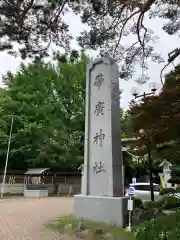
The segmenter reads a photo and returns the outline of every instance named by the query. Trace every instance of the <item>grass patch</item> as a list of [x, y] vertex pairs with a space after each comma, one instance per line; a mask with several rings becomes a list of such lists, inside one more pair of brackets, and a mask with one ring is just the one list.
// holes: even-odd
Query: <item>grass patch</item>
[[72, 216], [64, 216], [66, 217], [61, 217], [56, 220], [56, 221], [51, 222], [46, 226], [48, 227], [55, 230], [63, 233], [76, 234], [76, 236], [86, 239], [113, 239], [130, 240], [134, 240], [135, 238], [132, 233], [127, 232], [122, 228], [114, 226], [107, 225], [103, 223], [99, 223], [90, 221], [84, 220], [81, 221], [81, 227], [78, 231], [77, 226], [80, 221], [78, 221]]

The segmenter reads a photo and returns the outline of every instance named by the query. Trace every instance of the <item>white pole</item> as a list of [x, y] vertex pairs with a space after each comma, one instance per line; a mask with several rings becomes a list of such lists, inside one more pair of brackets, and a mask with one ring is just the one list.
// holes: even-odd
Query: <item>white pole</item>
[[[131, 230], [131, 210], [129, 210], [129, 221], [128, 228], [130, 232]], [[130, 202], [132, 200], [130, 195]]]
[[13, 123], [13, 119], [12, 117], [10, 131], [8, 142], [8, 146], [7, 150], [6, 159], [4, 171], [3, 179], [1, 191], [1, 198], [3, 198], [4, 190], [5, 183], [6, 177], [7, 168], [9, 155], [10, 146], [11, 140], [12, 131]]
[[133, 196], [132, 192], [130, 192], [130, 187], [129, 189], [128, 192], [129, 190], [128, 194], [130, 198], [129, 197], [128, 204], [129, 218], [128, 225], [126, 229], [127, 231], [131, 232], [132, 224], [132, 218], [133, 204], [132, 196]]

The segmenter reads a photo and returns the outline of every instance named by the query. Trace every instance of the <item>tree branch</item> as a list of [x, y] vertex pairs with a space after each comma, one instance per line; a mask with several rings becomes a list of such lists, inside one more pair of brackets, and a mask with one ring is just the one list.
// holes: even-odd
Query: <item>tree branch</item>
[[27, 4], [27, 7], [26, 7], [21, 15], [22, 20], [24, 18], [25, 18], [26, 15], [31, 8], [34, 2], [34, 0], [30, 0], [29, 4]]
[[124, 29], [128, 21], [134, 16], [140, 12], [140, 10], [138, 10], [136, 11], [129, 16], [124, 22], [121, 29], [118, 41], [115, 47], [113, 57], [115, 56], [116, 52], [117, 49], [121, 40]]

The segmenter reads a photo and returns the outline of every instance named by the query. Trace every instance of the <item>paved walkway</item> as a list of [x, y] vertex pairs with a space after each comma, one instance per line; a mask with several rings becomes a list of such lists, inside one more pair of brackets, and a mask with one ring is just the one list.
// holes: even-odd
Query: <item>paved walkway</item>
[[72, 198], [58, 197], [49, 197], [51, 198], [31, 199], [22, 198], [10, 199], [6, 199], [0, 200], [0, 240], [61, 240], [72, 240], [72, 238], [66, 235], [61, 235], [45, 228], [43, 225], [46, 221], [57, 218], [59, 216], [71, 215], [72, 202]]

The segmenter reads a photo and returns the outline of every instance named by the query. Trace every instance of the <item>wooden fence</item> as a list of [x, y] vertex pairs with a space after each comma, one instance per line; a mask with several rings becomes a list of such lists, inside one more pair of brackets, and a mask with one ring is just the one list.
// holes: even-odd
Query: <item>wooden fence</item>
[[[44, 183], [46, 185], [51, 185], [49, 186], [54, 188], [53, 192], [59, 196], [59, 195], [63, 194], [70, 196], [70, 195], [79, 194], [81, 189], [81, 178], [78, 176], [46, 176], [44, 180], [45, 180]], [[6, 178], [4, 192], [6, 194], [23, 194], [24, 186], [24, 184], [31, 184], [31, 177], [27, 177], [23, 175], [15, 175], [17, 176], [11, 175], [7, 175]], [[0, 175], [0, 190], [2, 186], [3, 176], [4, 175]]]
[[[70, 184], [81, 185], [81, 177], [77, 176], [46, 176], [44, 180], [44, 183], [47, 184], [61, 184], [59, 183], [70, 185]], [[11, 175], [7, 175], [5, 181], [5, 183], [10, 184], [29, 184], [31, 183], [30, 178], [23, 175], [15, 175], [17, 176]], [[3, 179], [3, 175], [0, 175], [0, 183], [2, 183]]]

